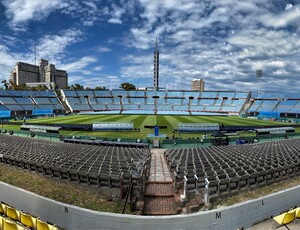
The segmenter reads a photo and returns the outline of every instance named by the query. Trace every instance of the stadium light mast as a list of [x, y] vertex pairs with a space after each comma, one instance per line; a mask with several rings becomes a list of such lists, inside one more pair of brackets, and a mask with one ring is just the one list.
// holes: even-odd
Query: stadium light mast
[[260, 94], [260, 83], [263, 73], [262, 74], [262, 69], [257, 69], [256, 72], [256, 76], [258, 79], [258, 94]]
[[154, 91], [158, 91], [159, 89], [159, 54], [157, 38], [156, 39], [154, 55], [154, 76], [153, 89]]
[[36, 45], [35, 43], [33, 49], [34, 47], [34, 65], [37, 65], [36, 60], [37, 53], [36, 52]]

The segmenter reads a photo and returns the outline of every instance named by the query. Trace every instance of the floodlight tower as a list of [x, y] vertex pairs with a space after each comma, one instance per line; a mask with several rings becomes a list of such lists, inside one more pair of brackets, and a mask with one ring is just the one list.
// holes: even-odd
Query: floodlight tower
[[34, 47], [34, 65], [37, 65], [36, 60], [36, 55], [37, 57], [36, 50], [36, 45], [35, 43], [33, 49]]
[[260, 94], [260, 81], [262, 77], [263, 73], [262, 74], [262, 69], [257, 69], [256, 72], [256, 76], [258, 79], [258, 94]]
[[154, 91], [158, 91], [159, 89], [159, 53], [157, 39], [156, 37], [156, 41], [154, 55], [154, 76], [153, 89]]

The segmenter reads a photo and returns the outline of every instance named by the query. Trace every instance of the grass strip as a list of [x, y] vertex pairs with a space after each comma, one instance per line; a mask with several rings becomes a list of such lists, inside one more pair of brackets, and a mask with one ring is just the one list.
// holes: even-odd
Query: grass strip
[[[3, 164], [0, 164], [0, 180], [11, 185], [27, 190], [48, 198], [65, 203], [93, 210], [106, 212], [121, 213], [123, 201], [116, 198], [112, 201], [107, 197], [99, 192], [90, 188], [86, 186], [79, 185], [75, 183], [68, 183], [64, 180], [60, 180], [50, 177], [44, 176], [40, 174]], [[126, 211], [129, 213], [129, 210]]]
[[298, 186], [300, 182], [300, 176], [296, 176], [287, 180], [280, 181], [272, 184], [271, 185], [267, 185], [263, 187], [258, 188], [254, 188], [248, 191], [241, 192], [238, 194], [221, 200], [217, 202], [213, 205], [213, 209], [222, 206], [231, 206], [231, 205], [254, 199], [261, 197], [293, 187]]

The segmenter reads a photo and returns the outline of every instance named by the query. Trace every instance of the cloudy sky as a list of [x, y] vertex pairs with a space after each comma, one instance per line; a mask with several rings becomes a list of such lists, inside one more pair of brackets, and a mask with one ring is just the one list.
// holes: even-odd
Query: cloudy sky
[[153, 54], [156, 38], [158, 38], [160, 54], [160, 86], [170, 89], [190, 89], [193, 78], [204, 78], [207, 90], [224, 90], [257, 91], [256, 69], [263, 69], [261, 84], [262, 91], [283, 91], [297, 92], [299, 87], [300, 63], [300, 0], [151, 0], [0, 0], [0, 79], [7, 79], [16, 62], [21, 61], [35, 64], [34, 46], [36, 46], [37, 59], [47, 59], [59, 69], [66, 69], [69, 75], [69, 85], [79, 83], [87, 87], [104, 86], [111, 89], [116, 88], [123, 82], [130, 82], [139, 87], [153, 86]]

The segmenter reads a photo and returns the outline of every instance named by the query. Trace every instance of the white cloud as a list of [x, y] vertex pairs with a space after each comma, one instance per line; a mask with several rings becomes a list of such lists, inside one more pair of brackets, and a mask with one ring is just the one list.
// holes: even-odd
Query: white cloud
[[90, 74], [93, 72], [91, 71], [86, 71], [85, 68], [92, 64], [97, 62], [97, 58], [90, 56], [85, 56], [81, 58], [80, 59], [73, 62], [69, 63], [63, 65], [62, 68], [63, 69], [67, 70], [69, 73], [73, 73], [84, 72], [86, 74]]
[[97, 66], [92, 69], [95, 71], [99, 71], [103, 70], [103, 66]]
[[39, 0], [5, 0], [3, 3], [6, 8], [6, 13], [8, 17], [11, 21], [11, 24], [15, 27], [21, 27], [17, 24], [21, 24], [21, 25], [25, 22], [29, 20], [41, 20], [47, 17], [52, 11], [63, 8], [67, 5], [66, 4], [64, 0], [53, 0], [49, 1]]
[[285, 8], [285, 10], [289, 10], [293, 8], [294, 6], [291, 4], [287, 4]]
[[[15, 31], [21, 31], [25, 32], [27, 28], [28, 23], [34, 21], [45, 21], [51, 14], [58, 13], [64, 14], [64, 16], [69, 17], [75, 18], [81, 22], [85, 26], [93, 26], [95, 22], [100, 21], [102, 16], [107, 14], [106, 8], [101, 9], [99, 4], [99, 0], [86, 0], [82, 1], [78, 0], [53, 0], [49, 1], [39, 0], [3, 0], [3, 4], [5, 8], [5, 12], [7, 17], [9, 21], [9, 26]], [[117, 17], [119, 12], [116, 12]]]
[[82, 38], [82, 33], [80, 30], [74, 29], [67, 29], [69, 30], [62, 31], [58, 34], [54, 35], [46, 35], [40, 39], [39, 40], [36, 45], [37, 53], [37, 57], [40, 58], [47, 59], [53, 62], [57, 62], [61, 61], [61, 59], [65, 58], [65, 51], [68, 46], [77, 42], [81, 40]]
[[155, 38], [152, 34], [150, 34], [148, 30], [145, 28], [140, 29], [136, 28], [132, 28], [131, 31], [131, 32], [133, 36], [133, 40], [129, 39], [129, 40], [128, 44], [134, 46], [135, 48], [142, 49], [147, 49], [151, 47], [151, 43], [152, 45]]
[[282, 61], [278, 61], [274, 60], [275, 61], [271, 61], [267, 63], [267, 66], [269, 66], [277, 68], [284, 68], [286, 65], [286, 63]]
[[[293, 81], [299, 73], [299, 68], [296, 60], [300, 59], [300, 49], [298, 25], [299, 18], [298, 6], [288, 6], [266, 0], [240, 1], [231, 0], [223, 1], [184, 1], [187, 5], [185, 10], [181, 0], [161, 1], [140, 0], [141, 10], [140, 17], [144, 20], [131, 28], [131, 37], [128, 44], [138, 50], [144, 50], [151, 54], [154, 48], [153, 41], [157, 35], [160, 42], [160, 58], [161, 62], [160, 71], [161, 86], [190, 89], [190, 79], [195, 78], [204, 78], [208, 89], [251, 90], [256, 88], [255, 69], [262, 68], [266, 74], [265, 79], [275, 79], [280, 72], [283, 78], [289, 76], [289, 83]], [[148, 84], [152, 84], [152, 63], [143, 61], [145, 57], [144, 52], [133, 57], [128, 55], [123, 61], [127, 64], [120, 70], [123, 75], [134, 81], [143, 76]], [[268, 86], [263, 81], [262, 86]], [[277, 89], [273, 85], [272, 90]]]
[[122, 21], [120, 19], [116, 18], [111, 18], [107, 21], [110, 23], [115, 24], [122, 24]]
[[290, 25], [294, 26], [299, 27], [300, 14], [300, 10], [299, 6], [294, 6], [296, 7], [288, 7], [288, 10], [281, 12], [283, 13], [277, 14], [269, 14], [261, 16], [261, 22], [265, 24], [267, 26], [271, 26], [275, 28], [282, 28], [287, 26]]
[[175, 34], [170, 35], [170, 37], [175, 43], [180, 42], [191, 41], [195, 35], [196, 34], [192, 31], [194, 30], [181, 30], [174, 33]]
[[148, 23], [152, 25], [154, 23], [159, 19], [166, 15], [167, 12], [173, 10], [173, 11], [188, 12], [196, 10], [199, 10], [199, 1], [189, 0], [167, 0], [161, 1], [143, 0], [139, 0], [139, 1], [141, 5], [144, 9], [144, 11], [141, 15], [141, 17], [146, 18], [148, 22]]
[[99, 10], [98, 9], [98, 8], [94, 1], [89, 1], [85, 0], [84, 2], [83, 0], [83, 4], [89, 6], [87, 7], [91, 7], [89, 8], [95, 11]]
[[0, 56], [3, 58], [0, 58], [0, 70], [1, 68], [0, 75], [0, 79], [8, 79], [9, 75], [9, 74], [12, 70], [15, 64], [15, 59], [16, 57], [12, 54], [9, 51], [6, 46], [0, 45]]
[[[252, 90], [257, 88], [257, 81], [255, 77], [255, 70], [259, 68], [263, 69], [262, 87], [269, 87], [273, 90], [280, 89], [280, 85], [273, 84], [269, 86], [271, 81], [276, 82], [281, 78], [286, 80], [281, 84], [290, 84], [292, 89], [296, 89], [296, 84], [300, 69], [298, 62], [300, 58], [300, 29], [298, 21], [300, 20], [300, 5], [282, 1], [258, 0], [241, 1], [231, 0], [222, 1], [176, 0], [155, 1], [151, 0], [121, 0], [111, 1], [91, 0], [79, 1], [67, 0], [46, 2], [42, 4], [41, 0], [5, 0], [6, 14], [11, 25], [19, 23], [20, 27], [14, 29], [24, 29], [31, 21], [46, 20], [54, 12], [67, 17], [68, 21], [75, 21], [70, 28], [76, 28], [79, 24], [85, 28], [59, 30], [59, 33], [50, 31], [41, 37], [37, 37], [36, 41], [23, 41], [12, 36], [0, 35], [0, 54], [3, 58], [0, 62], [0, 68], [10, 68], [18, 60], [32, 62], [33, 56], [31, 47], [26, 52], [15, 49], [17, 43], [24, 42], [29, 48], [36, 42], [38, 57], [48, 59], [60, 69], [68, 68], [70, 78], [77, 80], [89, 87], [93, 87], [93, 81], [101, 86], [117, 88], [120, 83], [127, 81], [140, 86], [151, 86], [153, 78], [153, 53], [156, 36], [159, 40], [160, 58], [160, 84], [165, 87], [181, 89], [190, 89], [190, 81], [194, 78], [205, 78], [207, 89]], [[103, 31], [97, 41], [99, 46], [92, 41], [90, 47], [88, 38], [97, 36], [98, 31], [109, 26], [109, 31]], [[77, 49], [72, 53], [72, 45], [79, 43]], [[99, 52], [104, 62], [100, 63]], [[118, 28], [112, 34], [113, 28]]]
[[[40, 59], [47, 59], [50, 63], [55, 64], [57, 69], [64, 69], [61, 62], [65, 62], [66, 58], [66, 51], [69, 46], [81, 40], [82, 38], [82, 32], [76, 29], [70, 29], [59, 32], [59, 34], [45, 35], [39, 39], [35, 42], [37, 52], [37, 61]], [[0, 68], [2, 71], [0, 77], [8, 79], [10, 73], [14, 67], [16, 63], [20, 61], [23, 62], [34, 64], [35, 58], [33, 47], [35, 43], [32, 41], [27, 41], [26, 46], [26, 50], [21, 52], [15, 49], [16, 45], [14, 44], [19, 44], [23, 42], [16, 37], [4, 37], [7, 39], [0, 42], [0, 56], [4, 58], [0, 58]], [[84, 58], [83, 61], [87, 61]], [[1, 42], [4, 43], [6, 44], [1, 44]], [[89, 59], [90, 63], [92, 61]]]
[[111, 13], [110, 11], [111, 17], [108, 21], [109, 23], [118, 24], [122, 24], [121, 16], [122, 18], [122, 16], [125, 12], [125, 10], [121, 7], [118, 6], [114, 4], [112, 4], [112, 10]]
[[103, 46], [98, 46], [96, 49], [97, 51], [102, 53], [111, 52], [112, 51], [111, 48]]

